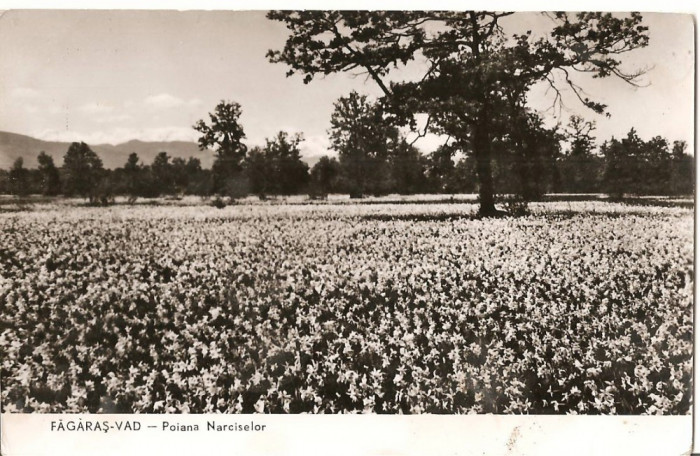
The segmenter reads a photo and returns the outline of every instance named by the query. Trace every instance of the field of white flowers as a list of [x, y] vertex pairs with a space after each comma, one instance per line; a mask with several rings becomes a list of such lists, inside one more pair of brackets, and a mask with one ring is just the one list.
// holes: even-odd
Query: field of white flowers
[[467, 216], [477, 208], [472, 203], [369, 204], [246, 204], [217, 209], [202, 205], [93, 208], [52, 205], [0, 214], [0, 350], [3, 411], [71, 412], [466, 413], [689, 414], [692, 347], [693, 209], [615, 204], [604, 202], [561, 202], [532, 205], [533, 216], [482, 220]]

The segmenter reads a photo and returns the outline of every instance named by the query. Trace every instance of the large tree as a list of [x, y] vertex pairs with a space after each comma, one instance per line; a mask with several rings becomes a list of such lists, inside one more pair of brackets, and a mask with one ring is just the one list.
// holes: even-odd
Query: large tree
[[[510, 110], [524, 107], [528, 90], [539, 81], [548, 81], [559, 98], [563, 87], [569, 87], [585, 105], [599, 113], [604, 112], [605, 106], [587, 98], [571, 77], [571, 71], [589, 73], [596, 77], [616, 76], [633, 84], [641, 72], [626, 72], [621, 65], [620, 55], [646, 45], [648, 40], [641, 15], [636, 13], [624, 16], [599, 13], [550, 13], [552, 24], [548, 34], [536, 38], [528, 29], [517, 35], [507, 36], [502, 27], [502, 20], [513, 13], [480, 12], [364, 11], [270, 11], [267, 18], [283, 22], [291, 32], [283, 49], [268, 52], [269, 60], [289, 65], [289, 74], [300, 73], [308, 84], [315, 76], [350, 71], [362, 71], [377, 84], [384, 94], [383, 102], [392, 113], [396, 121], [416, 128], [415, 113], [426, 113], [428, 121], [422, 131], [450, 136], [461, 152], [474, 155], [479, 182], [480, 212], [484, 215], [496, 214], [491, 166], [491, 147], [493, 138], [507, 130]], [[390, 73], [392, 69], [418, 59], [427, 61], [426, 70], [418, 79], [398, 82]]]
[[197, 140], [201, 151], [213, 146], [217, 155], [212, 168], [213, 184], [213, 191], [219, 193], [231, 191], [230, 187], [235, 185], [232, 181], [240, 177], [243, 161], [246, 155], [247, 147], [242, 141], [246, 136], [239, 121], [242, 111], [239, 103], [222, 100], [216, 107], [214, 113], [209, 113], [210, 121], [208, 125], [203, 119], [196, 122], [193, 128], [203, 135]]

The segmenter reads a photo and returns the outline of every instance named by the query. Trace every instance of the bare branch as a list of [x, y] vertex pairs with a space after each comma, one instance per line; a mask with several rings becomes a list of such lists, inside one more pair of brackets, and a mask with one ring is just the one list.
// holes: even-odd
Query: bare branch
[[432, 118], [433, 117], [429, 115], [426, 120], [426, 123], [422, 132], [418, 132], [418, 135], [409, 143], [412, 147], [419, 139], [424, 137], [427, 135], [428, 131]]

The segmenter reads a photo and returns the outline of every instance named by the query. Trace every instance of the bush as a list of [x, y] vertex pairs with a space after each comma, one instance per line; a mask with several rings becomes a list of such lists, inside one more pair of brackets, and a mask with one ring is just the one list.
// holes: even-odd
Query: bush
[[248, 178], [242, 175], [241, 175], [231, 178], [226, 181], [224, 190], [224, 194], [232, 199], [244, 198], [249, 195], [250, 191], [250, 183]]
[[326, 200], [328, 196], [328, 194], [319, 189], [314, 186], [311, 186], [308, 192], [309, 199], [314, 200]]
[[222, 209], [227, 206], [227, 202], [218, 195], [212, 200], [211, 199], [210, 205], [219, 209]]
[[508, 215], [516, 217], [525, 216], [530, 214], [528, 202], [526, 199], [519, 195], [505, 195], [496, 197], [496, 203], [500, 204], [504, 207], [505, 211]]

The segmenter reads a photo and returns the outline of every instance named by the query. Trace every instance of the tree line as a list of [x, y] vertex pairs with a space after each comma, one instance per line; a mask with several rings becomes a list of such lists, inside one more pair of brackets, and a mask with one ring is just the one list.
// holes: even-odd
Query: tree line
[[[323, 156], [311, 169], [301, 158], [302, 135], [280, 132], [261, 147], [248, 148], [243, 142], [245, 135], [239, 121], [241, 106], [235, 103], [222, 101], [211, 115], [209, 125], [201, 120], [193, 127], [202, 134], [199, 142], [200, 148], [213, 148], [217, 156], [211, 169], [203, 169], [198, 158], [172, 158], [163, 150], [148, 164], [142, 163], [136, 153], [130, 154], [122, 168], [106, 170], [97, 154], [85, 143], [72, 143], [63, 158], [63, 165], [57, 168], [51, 156], [43, 152], [38, 155], [36, 168], [26, 168], [22, 158], [18, 158], [10, 170], [0, 172], [0, 192], [17, 195], [40, 194], [50, 196], [82, 197], [95, 204], [110, 204], [118, 194], [129, 198], [185, 195], [242, 197], [253, 194], [263, 198], [273, 195], [307, 194], [313, 198], [322, 198], [331, 193], [344, 193], [356, 198], [368, 195], [434, 193], [475, 193], [479, 191], [478, 164], [473, 155], [463, 154], [449, 141], [428, 154], [421, 153], [398, 128], [386, 120], [380, 105], [353, 91], [335, 103], [329, 134], [331, 148], [338, 157]], [[687, 145], [682, 141], [671, 142], [659, 136], [644, 142], [633, 128], [623, 139], [611, 138], [596, 146], [595, 124], [573, 115], [566, 127], [543, 128], [537, 115], [521, 119], [536, 125], [524, 126], [518, 133], [526, 146], [514, 147], [510, 141], [495, 141], [492, 145], [493, 186], [497, 194], [517, 195], [527, 201], [535, 200], [547, 193], [605, 193], [618, 198], [626, 194], [643, 195], [686, 195], [694, 192], [694, 157], [686, 152]]]

